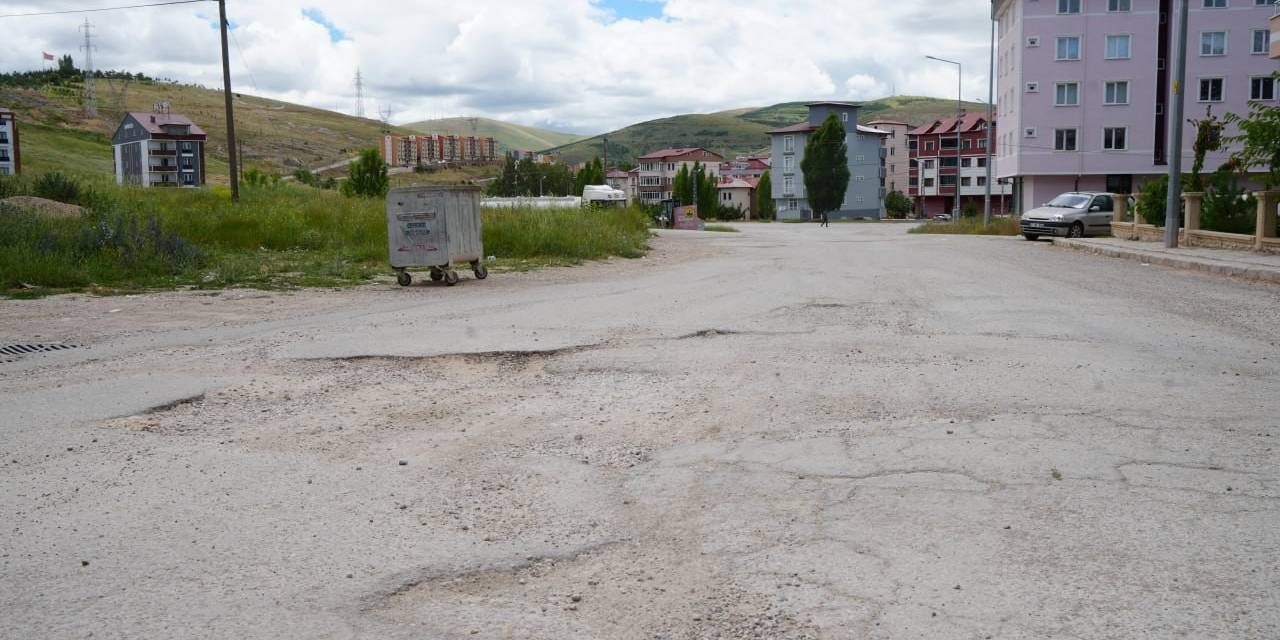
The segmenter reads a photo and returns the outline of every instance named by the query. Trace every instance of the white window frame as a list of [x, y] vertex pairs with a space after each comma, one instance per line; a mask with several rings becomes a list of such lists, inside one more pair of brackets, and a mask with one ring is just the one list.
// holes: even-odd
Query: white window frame
[[[1068, 35], [1064, 36], [1059, 36], [1055, 37], [1055, 61], [1080, 61], [1083, 56], [1083, 38], [1078, 35]], [[1060, 57], [1061, 49], [1061, 42], [1074, 40], [1076, 45], [1076, 57]]]
[[[1206, 103], [1219, 103], [1225, 101], [1226, 91], [1226, 78], [1222, 76], [1199, 77], [1197, 83], [1197, 102]], [[1213, 80], [1218, 80], [1220, 83], [1220, 91], [1217, 99], [1202, 99], [1204, 83]]]
[[[1128, 136], [1127, 127], [1104, 127], [1102, 131], [1102, 149], [1105, 151], [1128, 151]], [[1108, 146], [1108, 132], [1123, 131], [1122, 136], [1124, 140], [1124, 146], [1114, 146], [1114, 133], [1111, 133], [1111, 146]]]
[[785, 176], [783, 184], [783, 191], [784, 195], [790, 195], [794, 194], [794, 178], [790, 176]]
[[846, 112], [842, 112], [841, 115], [841, 121], [845, 123], [849, 122], [849, 114]]
[[[1070, 127], [1065, 128], [1054, 128], [1054, 152], [1075, 152], [1079, 151], [1079, 132], [1078, 128]], [[1065, 136], [1063, 136], [1063, 148], [1059, 148], [1059, 133], [1065, 134], [1067, 131], [1072, 132], [1072, 148], [1065, 148]]]
[[[1105, 59], [1110, 60], [1127, 60], [1132, 58], [1132, 48], [1133, 38], [1132, 34], [1107, 34], [1104, 39], [1105, 49]], [[1125, 55], [1119, 56], [1113, 56], [1111, 50], [1111, 43], [1113, 38], [1123, 38], [1125, 43]]]
[[[1058, 0], [1056, 13], [1062, 15], [1077, 15], [1081, 13], [1082, 9], [1083, 0]], [[1072, 5], [1074, 5], [1075, 10], [1071, 11]]]
[[[1270, 29], [1253, 29], [1251, 32], [1251, 55], [1265, 55], [1269, 54], [1269, 46], [1271, 39]], [[1258, 42], [1258, 34], [1263, 34], [1261, 40], [1261, 48], [1257, 48]]]
[[1201, 8], [1208, 9], [1225, 9], [1229, 7], [1229, 0], [1202, 0], [1201, 4]]
[[[1080, 105], [1080, 82], [1071, 81], [1069, 82], [1059, 82], [1055, 83], [1055, 98], [1054, 107], [1075, 107]], [[1068, 102], [1062, 100], [1064, 93], [1068, 93], [1071, 87], [1074, 87], [1074, 101]]]
[[794, 157], [788, 156], [784, 158], [784, 165], [783, 167], [784, 173], [790, 173], [794, 172]]
[[[1123, 106], [1129, 104], [1130, 88], [1131, 82], [1128, 80], [1111, 80], [1104, 81], [1103, 102], [1104, 106]], [[1120, 85], [1124, 85], [1124, 101], [1109, 101], [1117, 92]], [[1112, 85], [1117, 89], [1112, 91]]]
[[1107, 11], [1112, 13], [1123, 12], [1131, 12], [1131, 0], [1108, 0], [1108, 7]]
[[[1252, 76], [1250, 79], [1250, 101], [1271, 102], [1277, 100], [1277, 83], [1274, 76]], [[1255, 81], [1271, 81], [1271, 98], [1254, 97], [1254, 91]]]
[[[1220, 57], [1228, 55], [1229, 32], [1224, 30], [1216, 30], [1214, 31], [1204, 31], [1200, 32], [1200, 57]], [[1210, 53], [1205, 53], [1206, 47], [1205, 37], [1215, 35], [1220, 33], [1222, 37], [1222, 49], [1220, 53], [1214, 53], [1212, 49], [1212, 43], [1210, 43]]]
[[794, 136], [790, 135], [783, 135], [783, 141], [784, 153], [794, 152]]

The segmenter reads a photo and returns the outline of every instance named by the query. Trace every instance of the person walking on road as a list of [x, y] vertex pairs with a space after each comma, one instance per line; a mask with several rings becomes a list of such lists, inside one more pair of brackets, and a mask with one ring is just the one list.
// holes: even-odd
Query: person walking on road
[[829, 227], [829, 218], [828, 213], [824, 211], [821, 215], [821, 225], [819, 226], [825, 227]]

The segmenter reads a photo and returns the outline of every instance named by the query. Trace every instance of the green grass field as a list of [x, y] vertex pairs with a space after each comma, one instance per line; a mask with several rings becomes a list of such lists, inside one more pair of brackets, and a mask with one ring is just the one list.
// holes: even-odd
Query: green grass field
[[[82, 290], [102, 292], [183, 287], [214, 288], [236, 286], [279, 288], [357, 284], [392, 272], [388, 266], [385, 213], [382, 199], [348, 198], [336, 192], [285, 183], [274, 186], [243, 188], [241, 203], [232, 204], [228, 187], [187, 190], [123, 188], [101, 182], [81, 184], [74, 202], [88, 209], [83, 217], [56, 219], [0, 206], [0, 290], [10, 297]], [[549, 264], [571, 264], [614, 256], [639, 257], [647, 250], [647, 217], [640, 210], [576, 211], [484, 211], [483, 216], [485, 252], [498, 258], [494, 270], [521, 269]], [[33, 182], [7, 179], [0, 186], [0, 195], [31, 194]]]
[[939, 222], [929, 222], [910, 229], [907, 233], [916, 234], [985, 235], [1015, 236], [1020, 234], [1019, 221], [1017, 217], [1007, 217], [1001, 218], [993, 217], [990, 225], [983, 225], [981, 217], [962, 217], [957, 223]]

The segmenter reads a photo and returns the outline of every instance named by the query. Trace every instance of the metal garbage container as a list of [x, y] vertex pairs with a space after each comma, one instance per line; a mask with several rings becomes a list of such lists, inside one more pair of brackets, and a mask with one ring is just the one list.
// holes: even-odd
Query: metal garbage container
[[480, 212], [480, 188], [473, 186], [424, 186], [393, 189], [388, 193], [386, 205], [390, 262], [397, 275], [397, 281], [402, 287], [411, 284], [413, 278], [407, 270], [413, 268], [429, 268], [430, 279], [454, 286], [460, 281], [454, 263], [469, 263], [477, 279], [486, 279], [488, 270], [484, 267]]

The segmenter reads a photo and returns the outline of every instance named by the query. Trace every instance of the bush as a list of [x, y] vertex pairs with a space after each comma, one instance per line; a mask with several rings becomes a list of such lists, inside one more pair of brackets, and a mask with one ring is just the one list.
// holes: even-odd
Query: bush
[[1206, 230], [1233, 233], [1250, 234], [1254, 233], [1257, 207], [1257, 200], [1240, 186], [1235, 175], [1226, 170], [1220, 170], [1211, 175], [1203, 200], [1200, 227]]
[[[1137, 212], [1142, 215], [1146, 223], [1159, 227], [1163, 227], [1165, 222], [1166, 204], [1168, 193], [1168, 176], [1160, 176], [1158, 179], [1148, 182], [1142, 186], [1136, 201]], [[1189, 174], [1182, 176], [1183, 192], [1190, 190], [1192, 178]], [[1183, 209], [1179, 208], [1179, 226], [1183, 226]]]
[[981, 217], [972, 217], [970, 218], [963, 218], [955, 222], [930, 222], [913, 227], [907, 233], [919, 234], [991, 235], [1015, 236], [1020, 234], [1020, 222], [1016, 217], [998, 218], [993, 218], [990, 225], [983, 225]]
[[0, 200], [11, 197], [29, 195], [29, 189], [27, 183], [17, 176], [0, 176]]
[[896, 190], [888, 193], [885, 198], [884, 203], [887, 217], [898, 219], [906, 218], [914, 209], [912, 201], [905, 195], [901, 192]]
[[969, 200], [964, 205], [962, 209], [962, 216], [970, 218], [976, 217], [981, 214], [981, 209], [973, 200]]
[[70, 204], [80, 204], [80, 186], [75, 180], [57, 172], [44, 173], [32, 183], [32, 194], [38, 197]]
[[646, 249], [649, 230], [649, 216], [640, 208], [608, 208], [599, 210], [487, 209], [483, 212], [483, 240], [486, 254], [515, 259], [548, 258], [573, 262], [617, 256], [632, 258], [642, 257]]
[[349, 178], [342, 186], [343, 195], [376, 198], [384, 197], [389, 189], [389, 179], [386, 165], [376, 149], [367, 149], [362, 151], [360, 157], [349, 166]]

